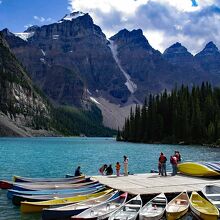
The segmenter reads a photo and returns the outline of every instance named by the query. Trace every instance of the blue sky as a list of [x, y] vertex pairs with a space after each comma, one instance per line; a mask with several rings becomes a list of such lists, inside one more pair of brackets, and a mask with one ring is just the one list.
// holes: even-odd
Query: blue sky
[[67, 13], [69, 13], [68, 6], [68, 0], [1, 0], [0, 9], [0, 30], [7, 27], [10, 31], [15, 32], [23, 32], [27, 26], [32, 25], [38, 25], [40, 26], [46, 24], [51, 23], [60, 19]]
[[140, 28], [152, 46], [162, 52], [171, 45], [177, 42], [182, 43], [188, 50], [194, 54], [202, 50], [206, 43], [212, 41], [220, 48], [220, 0], [0, 0], [0, 30], [6, 27], [12, 32], [22, 32], [30, 25], [38, 25], [40, 26], [58, 21], [67, 13], [74, 11], [81, 11], [90, 14], [96, 24], [100, 26], [105, 34], [110, 37], [122, 29], [126, 28], [131, 30]]

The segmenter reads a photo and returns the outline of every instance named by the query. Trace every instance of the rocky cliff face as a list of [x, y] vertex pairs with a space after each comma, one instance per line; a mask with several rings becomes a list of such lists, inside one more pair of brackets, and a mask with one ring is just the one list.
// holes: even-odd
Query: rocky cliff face
[[220, 77], [219, 73], [220, 67], [220, 54], [218, 49], [214, 43], [210, 41], [205, 47], [202, 51], [194, 56], [188, 52], [186, 48], [179, 43], [177, 43], [166, 49], [163, 55], [164, 58], [170, 63], [174, 66], [181, 69], [181, 71], [185, 73], [185, 77], [188, 79], [187, 82], [188, 85], [193, 84], [201, 84], [203, 80], [204, 81], [208, 81], [212, 83], [212, 84], [216, 86], [219, 85], [220, 81]]
[[[17, 130], [20, 130], [21, 126], [23, 128], [27, 127], [31, 129], [49, 129], [50, 112], [50, 108], [47, 102], [36, 90], [33, 86], [29, 78], [15, 57], [11, 52], [6, 42], [0, 34], [0, 109], [1, 115], [0, 120], [1, 128], [0, 135], [4, 133], [4, 129], [11, 130], [11, 128], [6, 126], [13, 123], [15, 128], [17, 125]], [[11, 132], [19, 135], [19, 132], [16, 132], [15, 130]], [[8, 123], [6, 123], [6, 118], [8, 118]], [[5, 121], [4, 125], [2, 125], [2, 121]], [[5, 129], [2, 128], [5, 127]]]
[[200, 64], [205, 71], [210, 75], [211, 75], [215, 74], [216, 76], [220, 76], [220, 53], [217, 47], [213, 42], [209, 42], [202, 51], [195, 56], [195, 58]]
[[[25, 45], [10, 43], [14, 40], [9, 40], [10, 45], [14, 53], [25, 66], [30, 73], [32, 78], [52, 100], [61, 104], [65, 103], [69, 105], [75, 105], [80, 106], [80, 100], [86, 100], [86, 90], [95, 96], [100, 95], [107, 97], [113, 102], [117, 103], [126, 102], [129, 92], [124, 84], [125, 78], [116, 64], [113, 58], [106, 38], [99, 27], [94, 24], [92, 19], [88, 14], [78, 13], [73, 13], [66, 16], [58, 22], [53, 24], [40, 27], [36, 27], [26, 31], [34, 32], [33, 36], [29, 37]], [[6, 38], [16, 38], [7, 34]]]
[[154, 94], [160, 92], [165, 88], [169, 89], [174, 86], [175, 83], [179, 84], [181, 73], [178, 68], [175, 68], [164, 59], [159, 51], [157, 51], [151, 47], [147, 40], [144, 36], [142, 30], [138, 29], [138, 30], [129, 31], [125, 29], [110, 38], [117, 47], [118, 58], [121, 64], [125, 71], [131, 78], [137, 86], [137, 88], [134, 94], [139, 101], [143, 102], [143, 101], [147, 94], [152, 93]]

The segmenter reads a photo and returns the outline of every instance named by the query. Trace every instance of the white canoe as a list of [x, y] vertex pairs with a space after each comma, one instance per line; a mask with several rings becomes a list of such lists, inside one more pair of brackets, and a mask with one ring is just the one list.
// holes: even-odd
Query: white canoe
[[209, 201], [213, 204], [220, 210], [220, 185], [207, 185], [203, 188], [202, 192]]
[[173, 220], [178, 219], [187, 213], [189, 206], [189, 198], [187, 192], [182, 192], [167, 204], [166, 209], [166, 216], [168, 220]]
[[122, 206], [123, 206], [127, 198], [127, 193], [124, 193], [118, 197], [114, 199], [88, 209], [78, 215], [74, 216], [71, 217], [71, 219], [83, 220], [84, 219], [98, 219], [100, 220], [108, 218], [110, 215]]
[[163, 192], [155, 197], [143, 206], [141, 210], [140, 211], [139, 216], [139, 220], [157, 220], [161, 219], [164, 214], [166, 207], [167, 203], [167, 199]]
[[60, 219], [69, 218], [82, 212], [89, 208], [91, 208], [104, 202], [109, 201], [119, 196], [120, 195], [118, 191], [115, 191], [108, 194], [95, 198], [85, 201], [69, 205], [67, 205], [55, 208], [49, 208], [43, 209], [42, 215], [42, 219], [45, 220], [51, 220]]
[[137, 217], [141, 209], [142, 205], [142, 201], [140, 195], [137, 195], [137, 196], [130, 200], [121, 207], [109, 217], [109, 220], [114, 220], [118, 219], [123, 220], [135, 220]]

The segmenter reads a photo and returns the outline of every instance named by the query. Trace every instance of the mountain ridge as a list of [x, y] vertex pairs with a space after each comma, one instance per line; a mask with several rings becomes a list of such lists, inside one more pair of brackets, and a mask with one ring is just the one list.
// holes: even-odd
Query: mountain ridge
[[[173, 44], [162, 53], [152, 47], [144, 35], [142, 30], [138, 29], [130, 31], [126, 29], [121, 30], [109, 39], [107, 39], [101, 28], [94, 23], [92, 18], [88, 13], [76, 12], [69, 15], [65, 15], [60, 21], [39, 27], [34, 26], [27, 29], [26, 32], [30, 33], [35, 32], [34, 34], [26, 36], [26, 41], [20, 41], [14, 36], [5, 31], [6, 38], [16, 56], [29, 72], [32, 79], [45, 93], [50, 100], [59, 105], [73, 106], [83, 110], [93, 99], [98, 100], [96, 104], [102, 111], [105, 122], [109, 125], [113, 119], [109, 117], [111, 113], [112, 104], [117, 107], [114, 111], [123, 112], [125, 118], [129, 112], [125, 113], [123, 108], [144, 102], [145, 97], [150, 93], [155, 94], [162, 92], [165, 88], [169, 91], [177, 85], [186, 84], [190, 86], [194, 84], [200, 84], [204, 81], [210, 81], [215, 86], [220, 84], [220, 65], [218, 65], [220, 58], [213, 42], [208, 44], [204, 50], [205, 54], [200, 52], [194, 56], [180, 43]], [[209, 61], [206, 61], [204, 57], [209, 53]], [[114, 121], [119, 121], [116, 113]], [[117, 124], [113, 126], [117, 129]], [[123, 124], [118, 124], [119, 127]]]

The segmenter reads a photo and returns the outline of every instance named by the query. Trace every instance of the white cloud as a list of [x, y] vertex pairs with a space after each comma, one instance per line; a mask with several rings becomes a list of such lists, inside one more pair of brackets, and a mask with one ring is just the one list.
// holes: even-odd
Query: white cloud
[[92, 17], [95, 23], [100, 26], [105, 34], [109, 37], [113, 35], [122, 29], [126, 28], [129, 30], [141, 28], [152, 46], [162, 52], [165, 49], [172, 44], [178, 41], [188, 48], [190, 52], [195, 53], [202, 49], [202, 46], [209, 41], [213, 40], [220, 47], [220, 40], [218, 37], [220, 34], [220, 28], [219, 24], [220, 18], [220, 0], [69, 0], [69, 11], [79, 11], [88, 12]]
[[25, 27], [26, 29], [34, 25], [32, 24], [31, 24], [24, 25], [24, 29]]
[[33, 18], [38, 21], [42, 23], [47, 22], [51, 22], [52, 20], [52, 18], [46, 18], [38, 16], [35, 15]]

